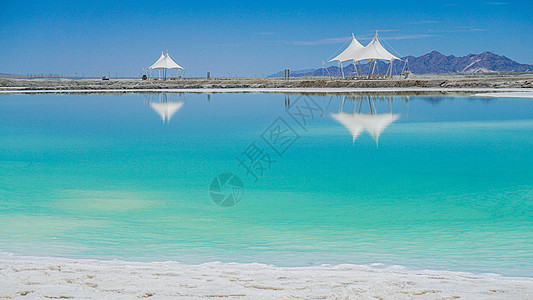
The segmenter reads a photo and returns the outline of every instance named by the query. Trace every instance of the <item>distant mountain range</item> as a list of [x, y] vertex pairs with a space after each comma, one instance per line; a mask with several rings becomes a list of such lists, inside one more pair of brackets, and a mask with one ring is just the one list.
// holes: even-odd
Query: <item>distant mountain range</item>
[[[452, 55], [446, 56], [436, 51], [434, 51], [418, 57], [408, 56], [402, 59], [408, 59], [409, 71], [414, 74], [432, 74], [455, 73], [478, 73], [501, 72], [533, 72], [533, 65], [521, 64], [510, 59], [504, 56], [500, 56], [487, 51], [479, 54], [471, 54], [461, 57], [457, 57]], [[341, 76], [341, 70], [337, 65], [326, 68], [291, 71], [290, 77], [319, 76]], [[388, 64], [380, 61], [376, 65], [375, 73], [382, 74], [386, 72]], [[404, 62], [396, 61], [393, 67], [395, 74], [400, 74], [404, 67]], [[342, 67], [346, 76], [354, 72], [354, 63]], [[369, 63], [361, 64], [362, 74], [368, 74], [369, 70]], [[284, 72], [282, 71], [271, 75], [268, 77], [284, 77]]]

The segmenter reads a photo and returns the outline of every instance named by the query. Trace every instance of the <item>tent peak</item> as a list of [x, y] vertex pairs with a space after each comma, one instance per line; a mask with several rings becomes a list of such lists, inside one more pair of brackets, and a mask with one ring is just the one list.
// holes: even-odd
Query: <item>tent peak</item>
[[358, 57], [358, 54], [364, 47], [355, 37], [353, 33], [352, 34], [352, 38], [350, 43], [346, 49], [334, 58], [328, 61], [338, 61], [340, 62], [351, 61]]
[[168, 53], [168, 49], [165, 55], [163, 51], [162, 52], [161, 56], [151, 67], [150, 65], [149, 69], [183, 69], [183, 67], [182, 67], [172, 60], [172, 59]]

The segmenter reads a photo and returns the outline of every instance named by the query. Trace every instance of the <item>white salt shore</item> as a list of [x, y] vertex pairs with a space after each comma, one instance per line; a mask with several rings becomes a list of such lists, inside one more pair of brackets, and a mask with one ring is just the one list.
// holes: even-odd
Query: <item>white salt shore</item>
[[479, 97], [494, 97], [515, 98], [533, 98], [533, 91], [516, 91], [514, 92], [505, 92], [485, 93], [479, 93], [474, 95], [474, 96]]
[[388, 93], [392, 92], [407, 93], [469, 93], [481, 96], [495, 94], [499, 95], [517, 93], [533, 93], [533, 89], [523, 88], [419, 88], [415, 87], [401, 88], [202, 88], [168, 89], [78, 89], [56, 90], [28, 90], [15, 87], [10, 87], [5, 90], [0, 90], [0, 94], [17, 94], [32, 93], [55, 94], [84, 93], [144, 93], [151, 92], [160, 93], [164, 92], [173, 93], [364, 93], [368, 92], [375, 93]]
[[276, 267], [262, 264], [222, 263], [215, 262], [198, 265], [188, 265], [171, 262], [147, 263], [116, 261], [108, 261], [0, 255], [0, 299], [132, 299], [136, 298], [173, 299], [223, 298], [228, 299], [287, 299], [291, 298], [312, 299], [495, 299], [533, 299], [533, 278], [504, 277], [494, 274], [477, 274], [445, 271], [409, 270], [399, 266], [386, 267], [379, 264], [369, 265], [348, 265], [301, 267]]

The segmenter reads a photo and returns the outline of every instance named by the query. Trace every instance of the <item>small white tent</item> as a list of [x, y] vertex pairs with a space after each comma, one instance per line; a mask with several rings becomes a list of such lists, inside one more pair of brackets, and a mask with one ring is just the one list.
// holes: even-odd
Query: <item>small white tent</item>
[[179, 65], [169, 56], [168, 51], [165, 55], [164, 53], [163, 55], [163, 51], [160, 57], [154, 64], [149, 67], [150, 70], [154, 69], [163, 70], [163, 79], [166, 80], [166, 75], [167, 70], [176, 69], [180, 70], [184, 70], [184, 68]]

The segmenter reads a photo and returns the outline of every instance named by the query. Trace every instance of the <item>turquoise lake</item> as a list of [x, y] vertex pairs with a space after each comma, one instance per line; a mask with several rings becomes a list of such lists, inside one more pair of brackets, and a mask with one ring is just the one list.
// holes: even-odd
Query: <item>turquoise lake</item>
[[[409, 96], [313, 96], [270, 94], [174, 94], [0, 95], [0, 251], [26, 255], [147, 261], [175, 261], [194, 264], [214, 261], [233, 262], [257, 262], [285, 266], [349, 263], [358, 264], [378, 263], [403, 265], [408, 267], [497, 273], [512, 276], [533, 276], [533, 99], [517, 99]], [[218, 189], [218, 174], [222, 180], [232, 178]]]

